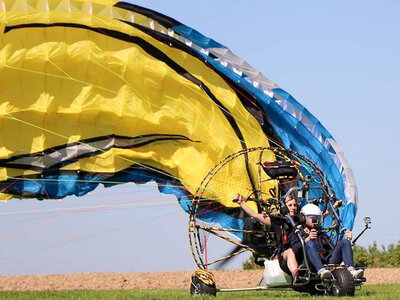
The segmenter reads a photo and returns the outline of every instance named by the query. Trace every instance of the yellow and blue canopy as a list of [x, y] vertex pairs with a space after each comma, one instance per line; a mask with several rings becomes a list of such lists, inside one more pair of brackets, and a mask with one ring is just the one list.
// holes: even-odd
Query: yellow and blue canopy
[[[17, 198], [57, 199], [70, 195], [83, 196], [100, 184], [110, 186], [127, 182], [143, 183], [154, 181], [158, 183], [160, 192], [176, 194], [180, 204], [186, 211], [190, 210], [192, 196], [209, 170], [225, 157], [244, 149], [261, 146], [275, 146], [294, 150], [317, 164], [333, 187], [337, 197], [345, 200], [347, 205], [341, 211], [346, 226], [352, 229], [357, 203], [357, 191], [352, 173], [340, 149], [330, 134], [313, 115], [289, 94], [231, 52], [228, 48], [171, 18], [151, 10], [127, 3], [113, 1], [45, 0], [2, 0], [0, 10], [1, 25], [0, 33], [0, 199]], [[214, 199], [224, 207], [239, 209], [232, 201], [234, 194], [252, 190], [254, 185], [252, 171], [248, 170], [245, 180], [236, 188], [222, 194], [215, 193]], [[267, 189], [276, 187], [276, 182], [271, 181]], [[269, 161], [277, 159], [272, 153]]]

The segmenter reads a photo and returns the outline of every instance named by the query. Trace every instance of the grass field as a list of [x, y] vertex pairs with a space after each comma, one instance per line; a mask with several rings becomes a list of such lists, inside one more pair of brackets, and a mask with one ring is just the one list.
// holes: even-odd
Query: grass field
[[[88, 299], [98, 300], [101, 299], [193, 299], [190, 295], [188, 290], [118, 290], [116, 291], [51, 291], [29, 292], [0, 292], [0, 299]], [[311, 297], [307, 294], [302, 294], [289, 291], [285, 292], [275, 291], [255, 291], [251, 292], [219, 293], [216, 298], [212, 297], [202, 297], [196, 299], [276, 299], [280, 298], [291, 299], [307, 299]], [[393, 284], [391, 285], [374, 285], [364, 286], [362, 290], [358, 290], [355, 297], [344, 297], [339, 299], [354, 299], [361, 300], [366, 299], [370, 300], [375, 299], [400, 299], [400, 285]], [[326, 299], [326, 297], [313, 297], [310, 299]]]

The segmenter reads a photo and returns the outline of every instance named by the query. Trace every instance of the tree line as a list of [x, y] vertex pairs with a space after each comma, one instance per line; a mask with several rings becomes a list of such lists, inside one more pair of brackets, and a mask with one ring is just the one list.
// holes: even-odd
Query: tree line
[[377, 268], [381, 268], [400, 267], [400, 241], [398, 241], [397, 244], [389, 244], [386, 248], [383, 244], [379, 249], [376, 242], [366, 248], [359, 246], [353, 246], [354, 258], [355, 263], [361, 266]]

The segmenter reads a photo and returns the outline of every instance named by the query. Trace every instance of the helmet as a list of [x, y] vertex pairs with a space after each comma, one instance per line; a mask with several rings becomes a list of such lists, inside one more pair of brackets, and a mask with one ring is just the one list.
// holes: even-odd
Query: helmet
[[303, 206], [301, 210], [301, 213], [305, 216], [314, 215], [323, 217], [322, 216], [322, 212], [318, 206], [313, 204], [308, 204], [304, 206]]
[[306, 204], [301, 210], [301, 216], [304, 221], [306, 226], [310, 228], [314, 228], [317, 229], [321, 227], [322, 221], [322, 212], [318, 206], [313, 204]]

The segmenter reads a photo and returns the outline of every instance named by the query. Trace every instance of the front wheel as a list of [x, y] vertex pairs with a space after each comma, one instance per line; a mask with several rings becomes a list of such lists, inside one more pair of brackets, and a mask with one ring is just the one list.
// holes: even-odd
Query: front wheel
[[192, 275], [191, 280], [190, 292], [192, 296], [199, 296], [203, 295], [216, 296], [217, 289], [216, 288], [214, 275], [210, 272], [203, 270], [198, 270]]
[[335, 269], [332, 273], [333, 277], [337, 280], [333, 282], [331, 290], [331, 294], [334, 296], [354, 296], [355, 292], [355, 283], [353, 277], [349, 271], [345, 268], [341, 268], [339, 269]]

